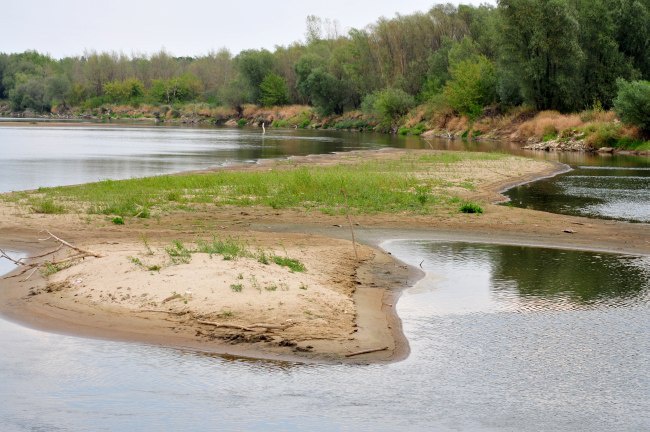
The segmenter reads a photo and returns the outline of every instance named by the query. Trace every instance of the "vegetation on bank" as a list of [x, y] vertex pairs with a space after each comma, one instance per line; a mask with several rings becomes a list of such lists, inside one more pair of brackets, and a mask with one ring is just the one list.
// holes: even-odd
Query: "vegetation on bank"
[[[366, 27], [341, 34], [335, 23], [309, 16], [305, 41], [273, 50], [246, 50], [234, 56], [225, 49], [198, 57], [174, 57], [164, 51], [148, 56], [87, 52], [80, 56], [56, 60], [36, 52], [0, 55], [0, 113], [26, 112], [104, 118], [154, 118], [160, 121], [223, 123], [229, 120], [240, 126], [264, 121], [279, 127], [325, 127], [416, 134], [428, 129], [474, 137], [499, 128], [499, 123], [517, 125], [541, 112], [554, 111], [565, 113], [615, 111], [625, 127], [609, 120], [610, 126], [576, 131], [594, 137], [594, 142], [641, 148], [648, 137], [650, 58], [650, 0], [499, 0], [497, 6], [436, 5], [427, 12], [381, 19]], [[283, 110], [286, 105], [299, 107], [292, 116], [263, 115], [266, 111]], [[539, 137], [562, 136], [566, 129], [556, 127]]]
[[461, 200], [459, 191], [475, 190], [474, 181], [460, 173], [452, 178], [440, 176], [441, 171], [453, 169], [460, 164], [489, 164], [517, 158], [497, 153], [440, 152], [420, 155], [407, 155], [399, 158], [343, 163], [332, 166], [299, 167], [290, 162], [279, 163], [271, 170], [221, 171], [210, 173], [163, 176], [116, 181], [110, 180], [76, 186], [45, 188], [30, 192], [16, 192], [2, 197], [31, 207], [36, 212], [43, 208], [55, 208], [57, 213], [64, 212], [102, 214], [110, 217], [149, 217], [153, 213], [177, 210], [189, 211], [207, 206], [227, 206], [242, 207], [259, 206], [277, 209], [297, 209], [321, 212], [325, 214], [362, 214], [406, 212], [420, 214], [430, 214], [437, 211], [466, 212], [468, 208], [480, 214], [480, 206]]

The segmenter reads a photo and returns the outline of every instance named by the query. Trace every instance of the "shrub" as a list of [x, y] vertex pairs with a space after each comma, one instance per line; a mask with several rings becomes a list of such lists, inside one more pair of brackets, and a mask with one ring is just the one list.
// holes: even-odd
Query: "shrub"
[[382, 122], [389, 123], [393, 126], [399, 118], [407, 113], [409, 109], [416, 105], [414, 97], [400, 89], [388, 88], [369, 95], [365, 97], [361, 107], [365, 110], [379, 114], [382, 118]]
[[242, 118], [237, 121], [237, 126], [241, 128], [247, 125], [247, 120], [244, 118]]
[[480, 214], [484, 211], [482, 207], [478, 204], [470, 202], [465, 202], [467, 203], [464, 203], [460, 206], [459, 211], [463, 213], [474, 214]]
[[633, 81], [629, 82], [622, 79], [617, 80], [618, 91], [617, 96], [614, 101], [614, 108], [621, 120], [625, 123], [639, 127], [645, 134], [650, 134], [650, 81]]
[[118, 216], [112, 219], [112, 223], [118, 225], [124, 225], [124, 219], [122, 217]]
[[32, 209], [35, 213], [46, 214], [60, 214], [65, 213], [66, 209], [63, 205], [57, 204], [50, 200], [46, 199], [36, 203], [32, 205]]
[[283, 78], [278, 75], [270, 72], [263, 80], [260, 85], [260, 103], [264, 106], [269, 106], [284, 105], [288, 103], [288, 90], [286, 82]]

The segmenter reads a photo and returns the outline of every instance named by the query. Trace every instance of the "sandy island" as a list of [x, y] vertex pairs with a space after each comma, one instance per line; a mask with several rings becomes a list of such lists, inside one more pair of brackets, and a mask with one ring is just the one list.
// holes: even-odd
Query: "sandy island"
[[[99, 255], [70, 261], [71, 266], [48, 275], [47, 267], [19, 268], [0, 282], [0, 312], [8, 318], [36, 328], [81, 336], [142, 342], [214, 353], [270, 359], [322, 362], [391, 362], [407, 357], [409, 348], [394, 307], [401, 290], [415, 282], [421, 275], [417, 269], [407, 267], [377, 247], [381, 241], [394, 238], [433, 239], [531, 245], [640, 254], [650, 254], [650, 238], [647, 224], [589, 219], [494, 205], [505, 198], [499, 194], [505, 187], [558, 173], [567, 168], [559, 164], [509, 157], [505, 160], [460, 163], [436, 173], [443, 180], [446, 176], [471, 175], [477, 185], [473, 190], [459, 189], [458, 196], [484, 203], [485, 213], [479, 216], [445, 212], [432, 215], [406, 214], [382, 214], [353, 216], [353, 227], [359, 243], [355, 255], [347, 218], [313, 211], [281, 210], [259, 207], [208, 207], [190, 212], [175, 211], [149, 219], [130, 219], [125, 226], [113, 225], [105, 216], [80, 214], [49, 215], [33, 214], [27, 207], [0, 200], [0, 247], [36, 256], [60, 249], [31, 263], [62, 260], [80, 253], [47, 236], [46, 229], [77, 248]], [[220, 238], [237, 238], [252, 254], [227, 260], [222, 256], [195, 252], [188, 258], [174, 259], [168, 250], [172, 241], [181, 241], [188, 250], [216, 235]], [[361, 158], [391, 159], [406, 154], [405, 150], [385, 150], [293, 158], [295, 166], [350, 163]], [[294, 271], [284, 266], [258, 259], [260, 255], [299, 259], [307, 271]], [[280, 162], [268, 161], [256, 166], [240, 166], [227, 169], [245, 170], [266, 169]]]

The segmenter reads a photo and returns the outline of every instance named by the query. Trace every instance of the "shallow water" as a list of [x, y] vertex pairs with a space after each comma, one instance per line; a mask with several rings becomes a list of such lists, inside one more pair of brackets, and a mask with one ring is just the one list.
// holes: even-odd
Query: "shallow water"
[[[388, 365], [354, 366], [319, 366], [225, 358], [144, 345], [82, 339], [37, 331], [0, 320], [0, 368], [0, 423], [3, 431], [150, 430], [308, 430], [325, 431], [428, 430], [527, 431], [550, 430], [585, 431], [625, 431], [646, 430], [650, 427], [647, 368], [650, 357], [648, 307], [650, 264], [646, 258], [514, 247], [395, 240], [384, 245], [392, 254], [414, 265], [422, 264], [428, 276], [403, 294], [397, 306], [413, 351], [405, 361]], [[565, 281], [558, 289], [548, 289], [558, 279]], [[537, 268], [534, 278], [523, 269]], [[576, 265], [582, 266], [576, 274], [569, 270]], [[555, 270], [558, 274], [539, 279]]]
[[82, 126], [36, 126], [0, 127], [0, 192], [33, 189], [40, 187], [75, 184], [107, 179], [124, 179], [215, 167], [241, 162], [254, 162], [260, 159], [287, 157], [297, 155], [317, 154], [383, 147], [421, 147], [421, 140], [411, 137], [394, 137], [376, 134], [355, 134], [332, 131], [270, 130], [264, 135], [257, 129], [155, 127], [137, 127], [86, 125]]
[[513, 188], [505, 193], [511, 200], [512, 204], [521, 207], [557, 213], [600, 218], [627, 220], [638, 222], [650, 222], [650, 157], [626, 157], [624, 158], [610, 158], [592, 161], [601, 163], [594, 165], [578, 165], [570, 172], [548, 179], [542, 180]]

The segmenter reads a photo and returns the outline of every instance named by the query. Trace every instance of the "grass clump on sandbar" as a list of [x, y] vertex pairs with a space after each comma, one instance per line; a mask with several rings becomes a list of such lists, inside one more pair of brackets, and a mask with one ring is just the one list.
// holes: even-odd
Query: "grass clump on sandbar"
[[[266, 206], [276, 209], [294, 208], [320, 211], [326, 214], [363, 214], [409, 212], [427, 214], [440, 207], [449, 208], [458, 200], [455, 189], [469, 188], [467, 180], [460, 175], [448, 174], [456, 166], [466, 164], [499, 164], [510, 155], [492, 153], [446, 152], [434, 152], [425, 154], [411, 153], [394, 158], [358, 159], [330, 165], [295, 166], [290, 162], [277, 163], [273, 168], [265, 170], [244, 169], [239, 171], [220, 171], [208, 173], [152, 177], [117, 181], [109, 180], [77, 186], [42, 188], [35, 192], [39, 199], [54, 203], [61, 201], [66, 203], [67, 207], [90, 213], [106, 214], [124, 217], [149, 217], [151, 211], [185, 210], [201, 205], [233, 206], [237, 207]], [[235, 257], [238, 252], [234, 250], [226, 254]], [[214, 244], [216, 248], [229, 246]], [[446, 176], [439, 175], [444, 171], [448, 172]]]

